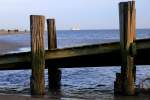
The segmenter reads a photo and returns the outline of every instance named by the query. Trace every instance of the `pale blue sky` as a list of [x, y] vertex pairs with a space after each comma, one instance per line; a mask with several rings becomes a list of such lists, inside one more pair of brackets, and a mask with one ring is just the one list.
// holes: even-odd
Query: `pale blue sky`
[[[33, 14], [33, 15], [37, 14], [44, 15], [48, 18], [55, 18], [56, 20], [57, 29], [69, 29], [74, 25], [79, 25], [81, 29], [116, 29], [119, 27], [118, 22], [119, 24], [118, 11], [118, 3], [121, 1], [128, 1], [126, 0], [0, 0], [0, 29], [4, 28], [5, 29], [10, 28], [29, 29], [29, 15]], [[137, 28], [150, 28], [150, 0], [136, 0], [137, 18]]]

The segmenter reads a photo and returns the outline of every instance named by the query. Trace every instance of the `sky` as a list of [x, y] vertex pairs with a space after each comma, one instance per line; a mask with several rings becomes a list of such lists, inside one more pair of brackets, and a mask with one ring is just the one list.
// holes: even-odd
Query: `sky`
[[[126, 0], [0, 0], [0, 29], [12, 29], [17, 28], [22, 30], [27, 29], [29, 29], [30, 25], [29, 15], [44, 15], [46, 19], [49, 18], [55, 18], [56, 20], [56, 26], [58, 30], [67, 29], [72, 29], [70, 28], [76, 25], [79, 25], [81, 29], [118, 29], [119, 27], [119, 22], [118, 3], [122, 1], [128, 1]], [[136, 21], [137, 19], [137, 28], [150, 28], [150, 0], [136, 0], [136, 4], [137, 16]]]

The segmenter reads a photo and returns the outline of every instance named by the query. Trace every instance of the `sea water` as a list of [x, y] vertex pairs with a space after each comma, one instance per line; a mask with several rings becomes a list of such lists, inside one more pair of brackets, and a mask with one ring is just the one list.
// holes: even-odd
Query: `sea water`
[[[77, 68], [71, 69], [67, 68], [65, 69], [61, 69], [62, 71], [62, 80], [61, 97], [77, 98], [81, 98], [88, 99], [98, 98], [105, 95], [105, 97], [109, 97], [113, 94], [113, 90], [114, 82], [116, 77], [115, 74], [120, 71], [120, 67], [112, 66], [108, 67], [103, 67], [97, 68], [99, 67], [91, 68]], [[57, 32], [57, 42], [58, 48], [72, 47], [77, 46], [95, 44], [99, 44], [109, 42], [119, 41], [120, 36], [119, 35], [119, 31], [117, 30], [82, 30], [76, 31], [64, 30], [60, 30], [58, 31]], [[17, 70], [15, 71], [0, 71], [0, 91], [3, 92], [10, 93], [7, 91], [12, 91], [12, 93], [29, 93], [31, 71], [29, 70]], [[30, 51], [30, 34], [15, 34], [13, 35], [1, 35], [0, 37], [0, 41], [4, 41], [8, 43], [6, 44], [13, 43], [17, 45], [15, 49], [8, 50], [8, 48], [0, 48], [1, 51], [7, 51], [2, 53], [8, 53], [21, 52]], [[150, 77], [150, 69], [149, 65], [145, 66], [137, 66], [137, 76], [136, 85], [137, 85], [144, 79]], [[150, 29], [140, 29], [142, 30], [137, 30], [137, 39], [141, 39], [150, 38]], [[45, 77], [46, 81], [45, 84], [47, 87], [48, 81], [48, 79], [47, 70], [45, 70]], [[47, 48], [47, 35], [45, 32], [45, 48]]]

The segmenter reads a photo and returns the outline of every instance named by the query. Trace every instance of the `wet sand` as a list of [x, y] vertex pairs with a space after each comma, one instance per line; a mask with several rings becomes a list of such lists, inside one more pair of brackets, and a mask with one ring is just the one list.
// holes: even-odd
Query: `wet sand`
[[[30, 44], [29, 45], [30, 41], [13, 41], [13, 42], [6, 39], [2, 40], [4, 39], [0, 39], [0, 56], [2, 54], [6, 54], [6, 53], [14, 51], [18, 51], [19, 48], [28, 47]], [[4, 36], [5, 35], [9, 36], [19, 34], [29, 34], [27, 33], [12, 33], [11, 35], [6, 33], [7, 34], [3, 33], [0, 33], [0, 36]]]
[[58, 97], [60, 96], [56, 97], [48, 96], [39, 97], [27, 95], [23, 95], [11, 94], [0, 94], [0, 100], [150, 100], [150, 96], [148, 95], [134, 96], [121, 96], [115, 97], [113, 96], [109, 97], [106, 95], [104, 95], [98, 98], [88, 99], [83, 98], [69, 97]]
[[5, 53], [17, 50], [17, 48], [19, 48], [23, 47], [23, 45], [18, 43], [14, 43], [6, 41], [1, 41], [0, 39], [0, 54], [5, 54]]
[[51, 98], [44, 96], [46, 97], [34, 97], [27, 95], [19, 95], [15, 94], [17, 95], [7, 94], [0, 94], [0, 100], [61, 100], [59, 99], [55, 98]]

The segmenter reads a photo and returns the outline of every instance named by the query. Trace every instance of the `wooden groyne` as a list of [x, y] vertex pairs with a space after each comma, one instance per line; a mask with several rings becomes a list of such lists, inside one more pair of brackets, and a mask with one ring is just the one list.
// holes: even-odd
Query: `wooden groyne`
[[136, 67], [134, 61], [136, 53], [136, 42], [135, 44], [136, 37], [135, 33], [136, 35], [135, 15], [135, 3], [134, 1], [132, 2], [124, 2], [119, 4], [119, 11], [120, 29], [120, 40], [121, 58], [121, 73], [116, 73], [116, 81], [114, 83], [115, 94], [133, 95], [134, 95], [136, 91], [135, 90], [135, 77]]
[[[92, 45], [88, 45], [84, 46], [76, 47], [65, 48], [48, 50], [45, 51], [45, 58], [46, 64], [45, 62], [45, 67], [48, 68], [48, 65], [54, 65], [50, 67], [55, 67], [55, 65], [62, 65], [57, 67], [62, 68], [67, 68], [86, 67], [99, 67], [120, 66], [121, 64], [121, 56], [120, 43], [118, 42], [114, 42], [112, 43], [108, 43]], [[0, 58], [0, 70], [14, 70], [31, 69], [31, 52], [24, 52], [20, 53], [16, 53], [1, 55]], [[150, 39], [143, 39], [141, 40], [136, 40], [137, 54], [135, 57], [135, 64], [138, 65], [150, 65], [150, 62], [148, 58], [150, 57]]]
[[[50, 90], [60, 89], [61, 81], [61, 70], [59, 68], [59, 64], [55, 64], [54, 67], [50, 67], [54, 65], [49, 64], [45, 65], [48, 66], [48, 73], [49, 87]], [[57, 47], [56, 28], [55, 23], [55, 19], [47, 19], [47, 23], [48, 37], [48, 48], [49, 50], [54, 49], [58, 48]]]
[[30, 79], [31, 83], [31, 94], [34, 95], [44, 95], [45, 93], [45, 86], [44, 88], [45, 84], [44, 76], [45, 62], [45, 58], [44, 41], [44, 34], [43, 36], [45, 25], [45, 18], [46, 17], [42, 16], [31, 15], [30, 18], [30, 24], [31, 28], [30, 26], [31, 34], [31, 67], [32, 71], [31, 80]]
[[57, 46], [56, 32], [55, 21], [54, 19], [47, 19], [48, 41], [48, 50], [44, 50], [44, 26], [45, 20], [44, 16], [34, 15], [30, 15], [31, 47], [31, 52], [16, 53], [10, 54], [0, 55], [0, 70], [11, 70], [30, 69], [32, 70], [31, 81], [31, 95], [44, 95], [45, 91], [44, 82], [45, 84], [44, 75], [44, 69], [48, 67], [49, 90], [59, 89], [61, 85], [61, 71], [59, 68], [94, 67], [120, 66], [121, 66], [121, 73], [116, 73], [116, 80], [114, 83], [114, 93], [121, 95], [135, 95], [136, 65], [149, 65], [150, 63], [149, 59], [150, 55], [150, 39], [137, 40], [135, 35], [136, 31], [135, 10], [135, 1], [131, 1], [127, 2], [122, 2], [119, 4], [120, 28], [120, 42], [107, 43], [101, 44], [81, 46], [79, 47], [74, 47], [58, 49]]

